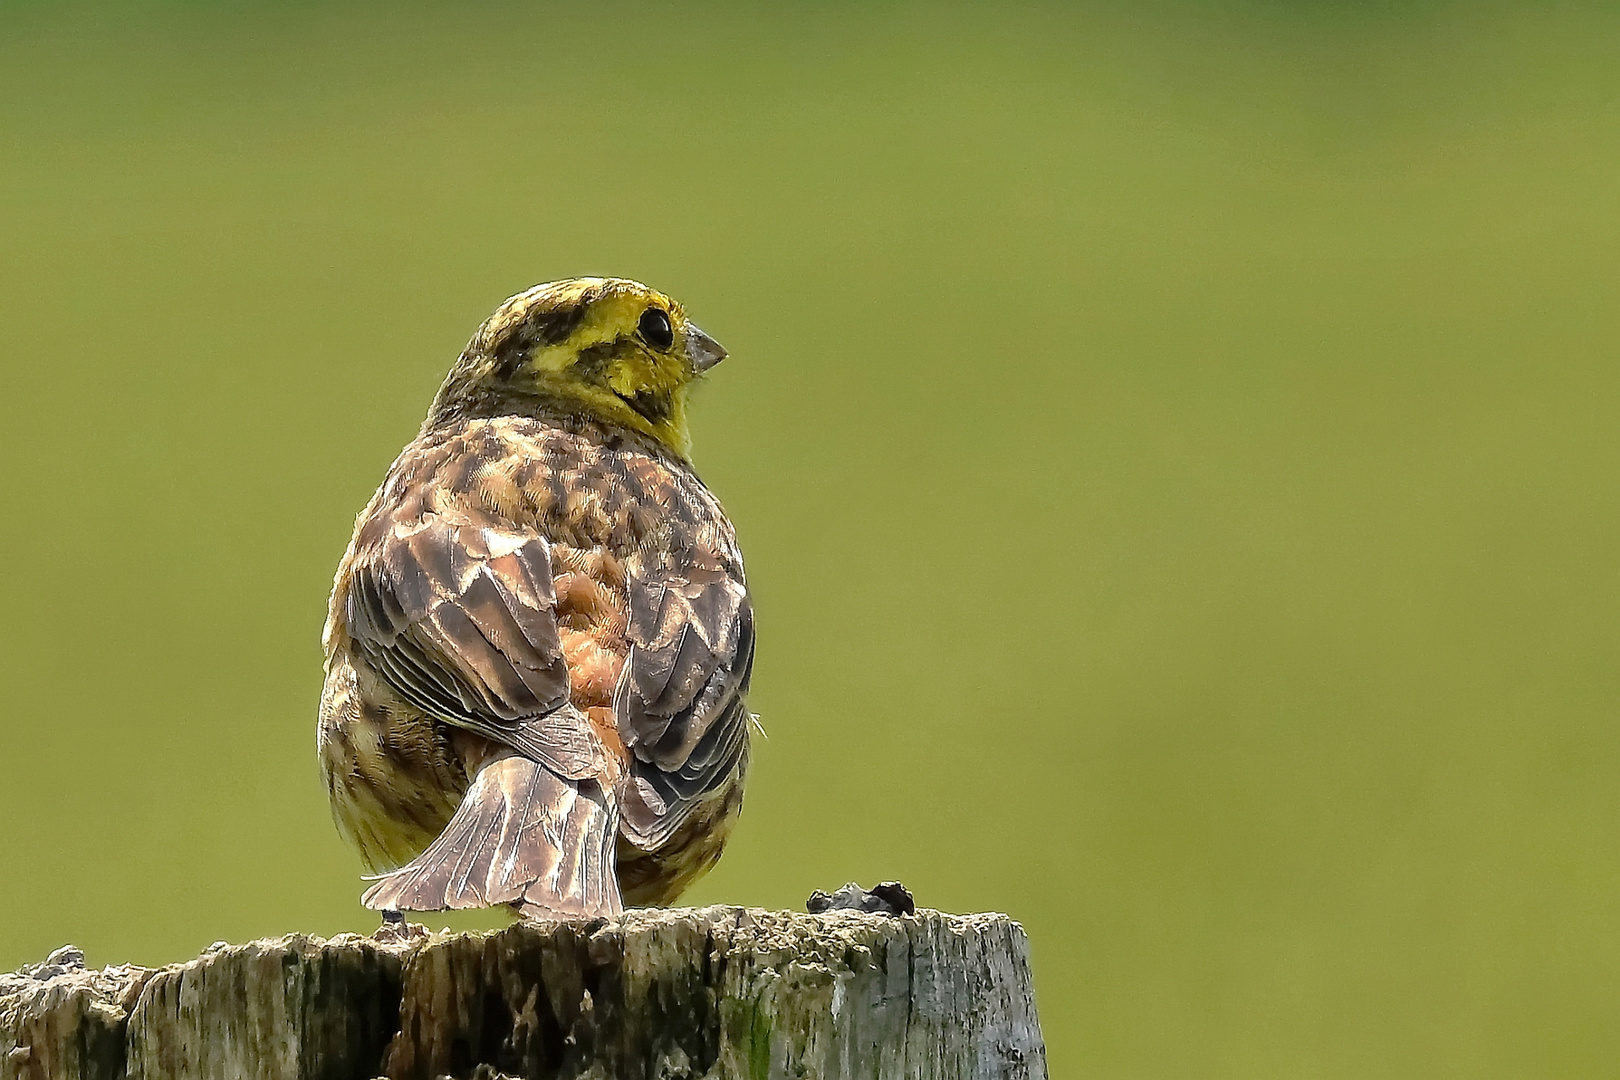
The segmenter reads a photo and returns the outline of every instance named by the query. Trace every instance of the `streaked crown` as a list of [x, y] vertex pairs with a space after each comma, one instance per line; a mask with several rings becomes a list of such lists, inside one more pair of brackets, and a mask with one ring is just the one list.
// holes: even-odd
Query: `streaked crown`
[[727, 355], [723, 348], [688, 319], [675, 300], [634, 280], [612, 278], [573, 278], [538, 285], [508, 299], [480, 326], [442, 385], [425, 424], [426, 430], [467, 417], [509, 414], [585, 418], [649, 435], [684, 458], [691, 448], [686, 416], [688, 387]]

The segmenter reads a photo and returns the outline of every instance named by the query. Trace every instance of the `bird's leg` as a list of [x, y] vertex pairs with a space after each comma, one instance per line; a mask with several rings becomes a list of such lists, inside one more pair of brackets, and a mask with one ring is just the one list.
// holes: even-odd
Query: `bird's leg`
[[426, 937], [428, 932], [424, 925], [408, 923], [403, 912], [395, 908], [381, 911], [382, 923], [372, 936], [372, 940], [385, 944], [402, 944], [417, 938]]

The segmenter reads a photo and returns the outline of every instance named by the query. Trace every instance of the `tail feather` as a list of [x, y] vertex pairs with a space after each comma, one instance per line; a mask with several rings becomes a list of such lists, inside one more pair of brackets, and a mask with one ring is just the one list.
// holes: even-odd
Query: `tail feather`
[[526, 757], [509, 753], [483, 765], [450, 822], [436, 840], [412, 862], [379, 878], [363, 895], [363, 904], [377, 910], [434, 910], [511, 905], [530, 917], [592, 917], [619, 913], [623, 909], [614, 862], [618, 821], [616, 806], [594, 780], [568, 781]]

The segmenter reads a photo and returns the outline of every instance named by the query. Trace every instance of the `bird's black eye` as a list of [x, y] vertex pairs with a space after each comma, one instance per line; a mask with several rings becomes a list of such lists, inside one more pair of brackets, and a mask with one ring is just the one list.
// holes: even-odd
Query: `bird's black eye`
[[638, 323], [638, 329], [641, 335], [648, 343], [661, 350], [669, 349], [674, 344], [674, 334], [668, 314], [660, 307], [649, 307], [641, 316]]

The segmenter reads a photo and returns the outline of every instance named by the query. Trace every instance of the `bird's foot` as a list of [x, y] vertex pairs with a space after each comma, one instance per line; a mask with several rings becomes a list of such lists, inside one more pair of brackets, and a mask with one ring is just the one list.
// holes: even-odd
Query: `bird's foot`
[[402, 944], [429, 936], [426, 926], [408, 922], [403, 912], [396, 910], [385, 910], [381, 912], [382, 923], [372, 936], [372, 940], [385, 944]]

